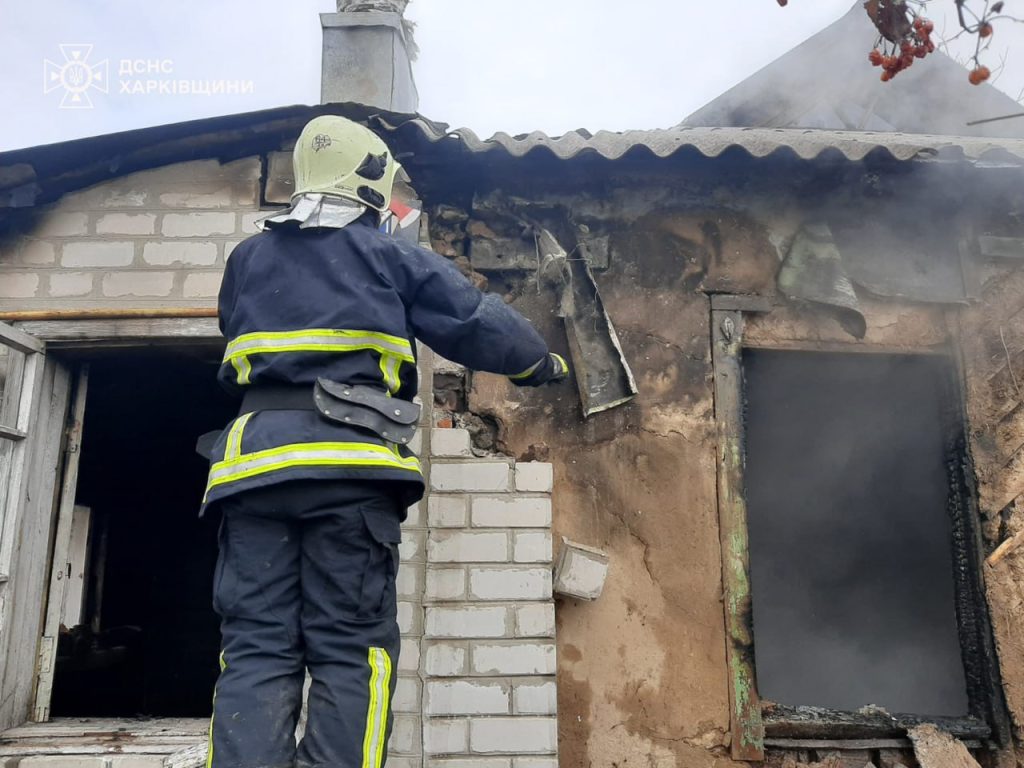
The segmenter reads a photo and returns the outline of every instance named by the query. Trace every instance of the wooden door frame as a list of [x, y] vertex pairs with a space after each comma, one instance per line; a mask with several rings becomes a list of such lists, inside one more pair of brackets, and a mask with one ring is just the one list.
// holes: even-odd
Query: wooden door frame
[[[37, 615], [23, 622], [16, 643], [7, 632], [0, 650], [5, 688], [9, 677], [15, 677], [17, 696], [0, 710], [0, 731], [29, 729], [33, 734], [50, 729], [57, 739], [69, 726], [61, 721], [39, 722], [33, 718], [40, 712], [36, 697], [40, 676], [39, 660], [44, 649], [45, 611], [53, 570], [53, 552], [59, 525], [60, 494], [55, 492], [61, 479], [51, 474], [49, 501], [41, 496], [32, 503], [32, 515], [21, 514], [18, 525], [27, 527], [20, 535], [20, 558], [26, 567], [11, 579], [20, 599], [17, 604], [35, 604]], [[26, 345], [32, 339], [33, 349], [69, 354], [112, 349], [143, 349], [162, 346], [207, 344], [214, 346], [224, 344], [216, 318], [160, 318], [146, 319], [28, 321], [13, 323], [15, 335]], [[57, 475], [62, 476], [60, 460], [67, 438], [66, 427], [73, 386], [71, 366], [49, 353], [36, 372], [40, 382], [33, 399], [32, 414], [37, 420], [36, 429], [46, 435], [35, 435], [34, 467], [32, 483], [40, 485], [46, 466], [57, 466]], [[161, 730], [164, 735], [190, 738], [201, 721], [170, 718]], [[120, 720], [126, 727], [119, 729], [124, 737], [137, 732], [143, 736], [153, 729], [154, 721], [140, 722], [138, 730], [132, 727], [133, 720]], [[39, 416], [48, 416], [44, 424], [39, 424]]]

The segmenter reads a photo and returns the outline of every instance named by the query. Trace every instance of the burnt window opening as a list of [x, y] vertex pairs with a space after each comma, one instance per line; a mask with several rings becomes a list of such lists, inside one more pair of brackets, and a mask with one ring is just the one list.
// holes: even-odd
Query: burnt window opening
[[198, 434], [224, 426], [237, 412], [237, 405], [221, 391], [215, 379], [219, 355], [208, 350], [154, 351], [112, 354], [91, 360], [75, 504], [88, 509], [87, 536], [82, 600], [71, 613], [77, 622], [60, 630], [51, 704], [53, 717], [210, 717], [211, 695], [218, 671], [219, 621], [211, 607], [211, 585], [216, 556], [217, 515], [198, 518], [208, 464], [193, 451]]
[[936, 355], [841, 354], [743, 350], [746, 462], [745, 470], [755, 668], [759, 697], [788, 710], [811, 707], [851, 713], [873, 705], [889, 712], [936, 718], [974, 718], [990, 723], [998, 719], [988, 624], [979, 583], [976, 530], [970, 521], [962, 418], [950, 360]]

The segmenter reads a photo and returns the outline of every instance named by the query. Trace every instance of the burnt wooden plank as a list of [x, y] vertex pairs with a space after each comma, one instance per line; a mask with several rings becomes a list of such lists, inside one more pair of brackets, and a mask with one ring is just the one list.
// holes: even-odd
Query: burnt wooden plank
[[743, 316], [740, 311], [712, 311], [715, 411], [718, 436], [718, 506], [723, 575], [723, 586], [729, 678], [731, 747], [733, 760], [760, 761], [764, 759], [764, 731], [754, 669], [754, 663], [747, 521], [743, 479], [744, 448], [743, 444], [741, 346]]
[[896, 749], [910, 750], [913, 746], [908, 738], [843, 739], [803, 739], [765, 738], [765, 744], [767, 748], [794, 750], [863, 750]]
[[766, 737], [772, 740], [783, 739], [881, 739], [906, 737], [908, 730], [920, 724], [931, 723], [958, 738], [986, 740], [991, 736], [991, 727], [982, 720], [972, 717], [944, 717], [889, 713], [879, 710], [863, 710], [856, 713], [815, 707], [795, 707], [773, 704], [764, 708], [763, 718]]

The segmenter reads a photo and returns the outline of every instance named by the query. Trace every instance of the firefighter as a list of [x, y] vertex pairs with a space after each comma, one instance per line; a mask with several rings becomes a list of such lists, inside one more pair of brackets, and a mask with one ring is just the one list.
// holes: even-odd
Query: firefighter
[[[206, 451], [211, 463], [203, 509], [215, 504], [222, 513], [213, 605], [221, 618], [222, 645], [207, 763], [213, 768], [320, 766], [379, 768], [385, 764], [399, 647], [395, 583], [401, 520], [424, 491], [419, 461], [407, 446], [418, 422], [416, 338], [443, 356], [471, 368], [506, 375], [518, 386], [536, 386], [567, 377], [566, 361], [551, 352], [531, 325], [497, 296], [480, 292], [446, 259], [385, 232], [394, 180], [399, 167], [384, 142], [368, 129], [338, 116], [321, 116], [304, 127], [293, 152], [296, 191], [289, 209], [264, 221], [264, 231], [237, 245], [228, 262], [219, 298], [219, 323], [228, 344], [218, 376], [223, 386], [243, 396], [239, 414]], [[296, 746], [294, 736], [306, 670], [311, 676], [305, 734]]]

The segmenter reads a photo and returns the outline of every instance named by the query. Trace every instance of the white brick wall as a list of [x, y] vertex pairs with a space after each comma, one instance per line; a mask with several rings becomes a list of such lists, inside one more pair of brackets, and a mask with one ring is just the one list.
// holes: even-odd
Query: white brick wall
[[170, 295], [173, 288], [175, 274], [171, 272], [126, 271], [124, 272], [111, 272], [104, 275], [102, 282], [103, 295], [110, 297], [166, 297]]
[[509, 608], [505, 606], [467, 606], [461, 605], [457, 607], [427, 605], [425, 614], [426, 618], [425, 628], [427, 636], [442, 638], [466, 638], [470, 637], [497, 638], [506, 636], [510, 631], [512, 618]]
[[477, 532], [447, 531], [431, 531], [427, 546], [429, 561], [434, 563], [455, 562], [504, 562], [510, 560], [510, 537], [507, 531]]
[[450, 496], [432, 495], [428, 502], [428, 520], [431, 528], [444, 528], [451, 527], [460, 528], [467, 527], [469, 503], [467, 498], [463, 496]]
[[529, 531], [521, 532], [517, 531], [513, 535], [513, 560], [518, 563], [548, 563], [552, 561], [553, 544], [550, 531]]
[[552, 517], [550, 498], [534, 497], [503, 498], [497, 497], [477, 497], [472, 502], [472, 523], [474, 527], [509, 527], [550, 528]]
[[133, 242], [79, 241], [66, 243], [63, 247], [63, 252], [61, 262], [62, 266], [71, 268], [94, 267], [121, 267], [131, 265], [133, 261], [135, 249]]
[[155, 233], [156, 225], [156, 215], [151, 213], [109, 213], [98, 217], [96, 221], [96, 235], [108, 234], [121, 235], [151, 235]]
[[186, 162], [120, 177], [68, 195], [39, 211], [37, 225], [24, 235], [0, 244], [0, 310], [55, 309], [63, 310], [130, 307], [214, 307], [225, 260], [238, 243], [255, 231], [254, 222], [269, 213], [258, 209], [261, 159], [255, 156], [222, 165], [215, 160]]
[[555, 715], [557, 711], [557, 691], [555, 682], [542, 682], [514, 686], [513, 693], [513, 713], [518, 714]]
[[5, 274], [0, 285], [0, 298], [30, 298], [36, 296], [40, 282], [40, 278], [38, 274], [30, 272], [18, 272]]
[[425, 765], [440, 768], [514, 768], [521, 759], [523, 768], [557, 768], [555, 620], [551, 586], [551, 504], [552, 476], [550, 464], [521, 463], [494, 458], [470, 458], [470, 434], [460, 429], [432, 429], [429, 436], [430, 494], [426, 504], [428, 521], [423, 668]]
[[143, 250], [143, 260], [146, 264], [159, 266], [180, 265], [211, 266], [216, 262], [218, 251], [217, 242], [164, 241], [145, 243]]
[[503, 492], [511, 490], [511, 468], [509, 463], [484, 460], [449, 463], [438, 463], [434, 465], [430, 480], [431, 490], [439, 492]]
[[516, 490], [520, 492], [528, 492], [551, 493], [553, 486], [553, 467], [551, 463], [531, 462], [525, 462], [516, 464], [515, 471], [515, 482]]
[[554, 753], [557, 749], [557, 730], [555, 718], [527, 717], [497, 717], [493, 718], [475, 718], [470, 721], [470, 748], [473, 753], [481, 754], [496, 753]]
[[546, 600], [552, 597], [552, 578], [550, 569], [540, 568], [506, 567], [497, 568], [469, 568], [470, 597], [479, 600]]
[[232, 213], [208, 212], [197, 212], [195, 213], [169, 213], [164, 215], [161, 232], [166, 236], [173, 237], [183, 237], [223, 235], [233, 234], [236, 230], [236, 216]]
[[511, 694], [509, 685], [493, 681], [442, 680], [428, 682], [426, 686], [426, 702], [423, 715], [432, 716], [491, 714], [509, 714]]

